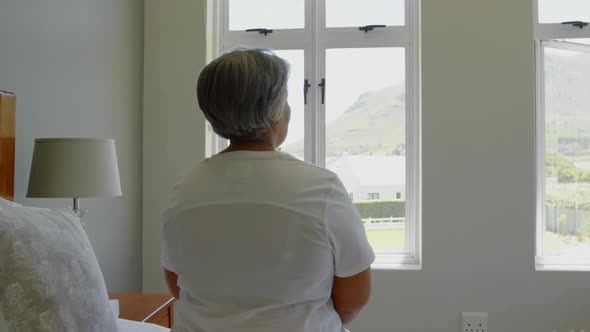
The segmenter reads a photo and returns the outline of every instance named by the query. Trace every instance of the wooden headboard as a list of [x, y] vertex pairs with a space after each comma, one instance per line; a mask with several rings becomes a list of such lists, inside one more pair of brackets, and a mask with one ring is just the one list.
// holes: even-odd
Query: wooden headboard
[[0, 197], [10, 200], [13, 200], [14, 196], [14, 173], [15, 151], [15, 109], [16, 99], [14, 94], [2, 91], [0, 91]]

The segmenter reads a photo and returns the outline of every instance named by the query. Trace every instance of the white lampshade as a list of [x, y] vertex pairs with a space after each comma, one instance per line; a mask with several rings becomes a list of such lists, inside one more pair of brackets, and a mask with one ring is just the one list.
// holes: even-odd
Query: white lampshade
[[52, 138], [50, 139], [36, 139], [30, 173], [27, 197], [42, 198], [76, 198], [110, 196], [122, 196], [114, 139], [60, 138]]

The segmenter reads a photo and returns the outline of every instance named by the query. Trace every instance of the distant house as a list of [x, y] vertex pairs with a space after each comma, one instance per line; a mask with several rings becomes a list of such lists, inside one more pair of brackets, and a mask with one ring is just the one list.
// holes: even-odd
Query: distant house
[[405, 199], [405, 173], [406, 161], [405, 156], [383, 156], [361, 155], [341, 155], [343, 156], [329, 158], [327, 161], [327, 168], [337, 174], [340, 178], [354, 201], [378, 199]]

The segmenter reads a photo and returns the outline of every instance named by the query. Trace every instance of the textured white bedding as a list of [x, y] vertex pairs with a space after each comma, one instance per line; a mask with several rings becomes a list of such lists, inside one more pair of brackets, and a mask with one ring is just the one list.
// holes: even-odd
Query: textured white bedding
[[[117, 323], [119, 332], [169, 332], [170, 330], [166, 328], [156, 325], [152, 324], [126, 320], [122, 319], [117, 319]], [[0, 312], [0, 332], [9, 332], [3, 321], [2, 312]]]
[[167, 328], [162, 327], [158, 325], [133, 321], [122, 319], [118, 319], [117, 321], [119, 332], [167, 332], [171, 331]]
[[[127, 320], [123, 319], [117, 318], [117, 324], [120, 332], [165, 332], [170, 331], [169, 329], [153, 324]], [[119, 316], [119, 300], [109, 300], [109, 304], [116, 318]]]

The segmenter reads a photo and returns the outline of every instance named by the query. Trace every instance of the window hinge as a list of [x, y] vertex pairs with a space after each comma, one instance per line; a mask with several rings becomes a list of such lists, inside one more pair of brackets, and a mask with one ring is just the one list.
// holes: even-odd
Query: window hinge
[[359, 27], [360, 32], [361, 31], [364, 31], [366, 34], [369, 30], [370, 31], [374, 30], [374, 28], [384, 28], [387, 26], [385, 25], [368, 25]]
[[325, 94], [326, 82], [325, 78], [322, 78], [320, 84], [317, 85], [320, 87], [321, 87], [321, 104], [325, 104]]
[[569, 21], [565, 22], [562, 22], [562, 24], [567, 25], [571, 25], [574, 27], [578, 27], [581, 29], [582, 29], [590, 24], [588, 22], [578, 21]]
[[247, 29], [246, 32], [258, 32], [260, 34], [268, 35], [268, 34], [273, 32], [273, 30], [272, 29], [260, 28], [254, 28], [252, 29]]
[[310, 86], [311, 88], [311, 83], [310, 85], [308, 79], [304, 79], [304, 86], [303, 84], [304, 92], [304, 105], [307, 105], [308, 101], [308, 92]]

